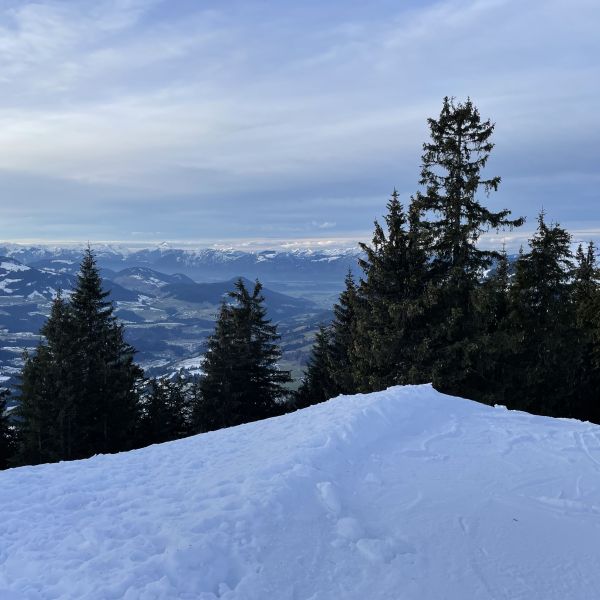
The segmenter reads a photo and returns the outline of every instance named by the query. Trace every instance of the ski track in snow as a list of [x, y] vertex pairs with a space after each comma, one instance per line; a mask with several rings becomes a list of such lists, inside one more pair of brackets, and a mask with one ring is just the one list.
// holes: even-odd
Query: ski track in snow
[[128, 453], [68, 463], [14, 469], [0, 474], [0, 600], [98, 599], [151, 600], [266, 600], [395, 600], [596, 600], [600, 595], [600, 427], [569, 420], [537, 417], [438, 394], [429, 386], [414, 386], [338, 399], [282, 417]]

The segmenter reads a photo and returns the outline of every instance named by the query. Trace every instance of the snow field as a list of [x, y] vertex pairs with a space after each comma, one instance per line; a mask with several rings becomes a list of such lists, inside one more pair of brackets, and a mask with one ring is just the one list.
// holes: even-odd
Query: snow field
[[0, 473], [0, 599], [5, 600], [75, 599], [290, 600], [457, 600], [472, 599], [549, 600], [596, 600], [600, 595], [600, 427], [587, 423], [538, 417], [442, 395], [425, 385], [336, 399], [286, 416], [127, 453], [68, 463], [15, 469]]

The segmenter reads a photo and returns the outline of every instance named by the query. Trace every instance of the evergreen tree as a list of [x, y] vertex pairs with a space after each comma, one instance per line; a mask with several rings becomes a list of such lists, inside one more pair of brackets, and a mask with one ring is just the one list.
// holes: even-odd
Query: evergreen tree
[[332, 361], [331, 330], [322, 324], [316, 334], [306, 371], [300, 386], [295, 395], [295, 407], [301, 408], [328, 400], [339, 393], [339, 389], [332, 376], [333, 365]]
[[5, 469], [9, 466], [15, 450], [14, 445], [14, 432], [11, 426], [9, 417], [7, 413], [7, 401], [10, 394], [9, 390], [5, 389], [0, 389], [0, 470]]
[[600, 424], [600, 272], [597, 265], [595, 245], [590, 242], [585, 252], [580, 244], [576, 254], [576, 266], [573, 273], [572, 287], [573, 317], [573, 345], [570, 352], [569, 371], [572, 394], [571, 403], [573, 410], [573, 416]]
[[132, 361], [135, 351], [124, 339], [124, 330], [114, 317], [112, 303], [107, 300], [110, 292], [103, 291], [101, 278], [92, 251], [88, 248], [84, 254], [76, 286], [70, 301], [73, 325], [73, 355], [69, 367], [78, 374], [77, 391], [81, 442], [81, 453], [85, 456], [101, 452], [113, 452], [131, 448], [133, 434], [138, 416], [138, 383], [142, 376], [142, 370]]
[[194, 432], [202, 432], [214, 430], [229, 426], [235, 419], [239, 419], [242, 408], [239, 404], [239, 393], [233, 394], [232, 392], [243, 386], [243, 382], [237, 381], [234, 360], [234, 332], [233, 308], [224, 301], [220, 308], [213, 333], [208, 339], [202, 367], [203, 373], [196, 387], [192, 418]]
[[88, 247], [83, 257], [76, 287], [68, 303], [59, 294], [53, 304], [50, 316], [41, 331], [44, 341], [31, 356], [27, 356], [21, 376], [19, 416], [20, 442], [20, 460], [26, 464], [87, 457], [97, 453], [130, 449], [133, 445], [133, 436], [138, 414], [138, 385], [143, 373], [133, 362], [134, 349], [124, 341], [123, 328], [115, 319], [111, 303], [107, 301], [108, 293], [102, 290], [102, 284], [93, 254]]
[[269, 417], [281, 411], [281, 403], [288, 394], [285, 385], [290, 382], [290, 373], [277, 367], [282, 353], [277, 343], [279, 339], [276, 326], [267, 318], [261, 284], [257, 281], [251, 294], [240, 278], [236, 283], [234, 291], [229, 294], [231, 302], [222, 304], [214, 331], [208, 341], [193, 419], [199, 432], [232, 426]]
[[500, 183], [500, 177], [482, 179], [481, 172], [485, 167], [494, 144], [490, 140], [495, 126], [489, 120], [482, 122], [478, 110], [469, 99], [464, 103], [455, 104], [454, 100], [445, 97], [439, 119], [428, 118], [431, 141], [424, 143], [423, 148], [420, 185], [425, 186], [425, 191], [417, 194], [417, 205], [421, 214], [425, 216], [424, 225], [432, 234], [433, 266], [439, 278], [454, 280], [457, 285], [463, 278], [474, 283], [480, 278], [482, 269], [489, 267], [493, 258], [499, 258], [498, 252], [481, 249], [476, 244], [482, 234], [491, 229], [520, 226], [524, 219], [509, 219], [510, 211], [506, 209], [496, 212], [489, 211], [476, 197], [481, 188], [488, 196], [491, 191], [496, 191]]
[[357, 287], [351, 270], [349, 270], [345, 279], [345, 287], [333, 309], [334, 317], [330, 326], [329, 345], [329, 377], [333, 384], [333, 388], [325, 388], [321, 394], [326, 395], [333, 392], [333, 395], [355, 393], [358, 389], [356, 383], [356, 370], [354, 357], [356, 332], [358, 313], [358, 296]]
[[71, 368], [71, 361], [73, 354], [72, 320], [68, 304], [59, 292], [53, 303], [49, 317], [40, 332], [44, 340], [32, 355], [26, 355], [21, 377], [19, 404], [17, 411], [19, 432], [19, 463], [32, 464], [75, 458], [74, 450], [77, 445], [78, 435], [76, 416], [77, 409], [75, 387], [77, 375]]
[[141, 434], [140, 445], [146, 445], [160, 443], [182, 438], [190, 434], [190, 402], [187, 384], [181, 376], [177, 375], [174, 379], [163, 378], [151, 380], [143, 402], [142, 415], [140, 424]]
[[431, 235], [431, 273], [436, 289], [431, 301], [435, 308], [429, 315], [433, 337], [431, 347], [435, 363], [431, 376], [439, 390], [457, 392], [466, 373], [459, 367], [466, 362], [465, 352], [477, 332], [473, 330], [473, 292], [478, 286], [484, 270], [490, 266], [494, 258], [500, 259], [499, 253], [477, 247], [480, 235], [492, 229], [510, 228], [522, 225], [523, 219], [510, 219], [510, 210], [494, 212], [485, 207], [477, 197], [479, 190], [487, 194], [498, 189], [500, 177], [483, 178], [482, 174], [494, 145], [490, 140], [495, 126], [488, 120], [482, 121], [477, 109], [469, 99], [463, 104], [445, 97], [439, 119], [428, 118], [431, 140], [423, 145], [420, 185], [424, 186], [424, 191], [417, 194], [416, 205], [422, 217], [422, 225]]
[[461, 374], [460, 393], [462, 397], [471, 398], [490, 404], [506, 404], [509, 393], [514, 391], [514, 380], [515, 366], [512, 361], [514, 353], [514, 342], [508, 318], [510, 310], [509, 297], [510, 281], [508, 256], [503, 250], [494, 270], [473, 293], [473, 336], [463, 346], [463, 361], [460, 367]]
[[542, 212], [538, 219], [538, 229], [530, 241], [530, 251], [520, 255], [515, 267], [514, 281], [510, 291], [510, 325], [515, 357], [511, 360], [515, 382], [507, 397], [509, 406], [540, 414], [556, 416], [572, 416], [573, 407], [569, 406], [572, 389], [570, 384], [569, 367], [570, 354], [574, 346], [572, 305], [570, 301], [570, 280], [573, 266], [570, 248], [571, 237], [568, 232], [556, 224], [548, 225]]
[[427, 246], [427, 232], [421, 227], [417, 207], [412, 203], [407, 216], [399, 200], [398, 194], [395, 189], [387, 206], [385, 221], [387, 232], [376, 220], [372, 245], [360, 244], [366, 258], [358, 261], [365, 274], [358, 291], [358, 313], [355, 348], [355, 376], [362, 391], [379, 390], [394, 384], [423, 382], [423, 357], [427, 342], [425, 323], [426, 292], [428, 283]]

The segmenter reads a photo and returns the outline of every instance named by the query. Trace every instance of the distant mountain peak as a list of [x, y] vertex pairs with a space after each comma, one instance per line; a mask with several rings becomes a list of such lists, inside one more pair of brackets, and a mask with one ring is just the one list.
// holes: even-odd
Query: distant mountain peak
[[[100, 268], [117, 273], [130, 268], [147, 268], [166, 275], [182, 274], [196, 281], [217, 281], [241, 275], [253, 281], [257, 278], [265, 282], [309, 281], [314, 282], [342, 282], [349, 268], [358, 272], [357, 259], [360, 254], [359, 248], [311, 248], [265, 249], [248, 251], [231, 248], [174, 248], [166, 241], [157, 246], [145, 248], [128, 248], [116, 245], [93, 245]], [[0, 247], [0, 254], [19, 261], [23, 264], [50, 272], [73, 275], [77, 272], [82, 253], [83, 247], [71, 245], [63, 247], [51, 246], [24, 246], [6, 245]]]

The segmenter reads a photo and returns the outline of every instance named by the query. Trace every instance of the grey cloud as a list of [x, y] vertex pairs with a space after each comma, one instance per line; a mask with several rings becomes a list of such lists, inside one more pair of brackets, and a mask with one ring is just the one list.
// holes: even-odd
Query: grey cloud
[[600, 120], [596, 107], [600, 83], [600, 44], [594, 28], [600, 13], [597, 3], [586, 0], [519, 3], [513, 0], [464, 0], [406, 5], [383, 1], [367, 4], [340, 2], [330, 10], [312, 2], [298, 4], [225, 3], [210, 11], [199, 11], [197, 4], [109, 0], [97, 3], [14, 3], [0, 20], [0, 72], [8, 91], [0, 101], [0, 192], [0, 218], [10, 220], [15, 237], [43, 234], [48, 225], [48, 200], [65, 223], [64, 235], [110, 235], [110, 224], [98, 226], [98, 215], [116, 215], [112, 238], [142, 230], [179, 238], [210, 235], [249, 237], [260, 234], [315, 237], [329, 233], [321, 224], [335, 223], [336, 234], [368, 235], [373, 219], [381, 214], [390, 191], [397, 186], [405, 201], [416, 189], [421, 144], [427, 136], [426, 118], [437, 113], [443, 95], [471, 96], [484, 114], [497, 122], [497, 146], [489, 170], [503, 176], [502, 190], [490, 200], [495, 207], [508, 207], [532, 220], [541, 205], [566, 225], [586, 220], [599, 224], [597, 173]]

